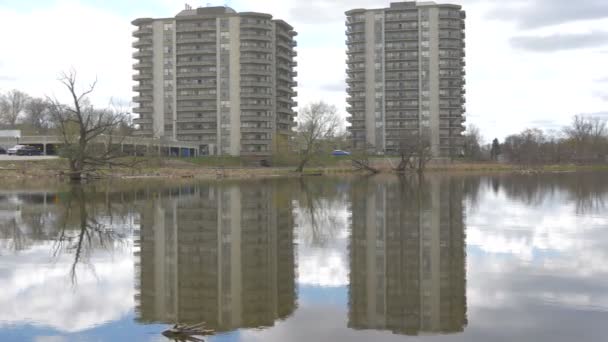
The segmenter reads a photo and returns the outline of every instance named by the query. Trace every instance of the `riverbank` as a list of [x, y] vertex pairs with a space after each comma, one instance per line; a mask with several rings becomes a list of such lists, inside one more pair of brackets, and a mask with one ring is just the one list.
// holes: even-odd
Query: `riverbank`
[[[107, 168], [100, 170], [91, 176], [102, 178], [142, 179], [147, 178], [178, 178], [215, 179], [229, 178], [234, 179], [277, 177], [298, 177], [302, 175], [293, 171], [295, 166], [283, 166], [269, 167], [251, 166], [237, 158], [160, 159], [156, 158], [138, 160], [137, 166], [130, 168]], [[608, 165], [546, 165], [531, 167], [524, 167], [517, 165], [502, 163], [441, 162], [428, 165], [427, 172], [472, 172], [488, 173], [499, 172], [534, 173], [555, 172], [593, 171], [608, 171]], [[63, 179], [67, 169], [67, 164], [65, 160], [60, 158], [35, 160], [29, 159], [20, 160], [0, 161], [0, 181], [8, 181], [12, 179]], [[316, 163], [305, 169], [304, 176], [366, 173], [353, 168], [349, 160], [343, 159], [334, 159]], [[372, 165], [384, 173], [392, 172], [393, 162], [381, 159], [371, 160]]]

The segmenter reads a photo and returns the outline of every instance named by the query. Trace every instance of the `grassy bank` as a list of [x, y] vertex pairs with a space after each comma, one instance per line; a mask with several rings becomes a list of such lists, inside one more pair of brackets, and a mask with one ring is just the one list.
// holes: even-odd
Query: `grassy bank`
[[[293, 171], [296, 165], [283, 164], [278, 166], [268, 167], [253, 166], [253, 162], [234, 157], [206, 157], [187, 159], [170, 159], [148, 158], [138, 160], [137, 166], [133, 168], [106, 168], [99, 171], [97, 176], [104, 177], [129, 178], [190, 178], [207, 179], [230, 178], [251, 178], [301, 176]], [[571, 164], [557, 165], [546, 165], [530, 167], [501, 163], [476, 163], [455, 162], [432, 164], [428, 166], [428, 172], [512, 172], [527, 173], [550, 172], [595, 171], [608, 171], [608, 165], [575, 165]], [[53, 159], [55, 160], [0, 161], [0, 181], [9, 181], [13, 179], [26, 179], [61, 178], [68, 168], [65, 159]], [[316, 159], [310, 166], [305, 169], [304, 175], [344, 174], [362, 172], [352, 168], [349, 160], [338, 157]], [[383, 172], [391, 172], [391, 163], [381, 158], [370, 161]]]

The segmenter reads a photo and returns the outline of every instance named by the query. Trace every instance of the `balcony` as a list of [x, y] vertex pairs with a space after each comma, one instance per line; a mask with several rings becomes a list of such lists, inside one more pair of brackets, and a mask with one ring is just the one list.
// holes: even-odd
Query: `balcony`
[[346, 21], [346, 25], [351, 25], [357, 23], [361, 23], [365, 22], [365, 16], [349, 16]]
[[271, 47], [257, 46], [253, 46], [241, 45], [240, 50], [243, 52], [251, 51], [252, 52], [262, 52], [269, 53], [273, 50], [272, 49]]
[[214, 89], [218, 88], [216, 83], [209, 82], [207, 83], [200, 83], [202, 84], [196, 83], [184, 83], [178, 84], [178, 88], [181, 90], [182, 89]]
[[241, 68], [240, 73], [242, 75], [257, 75], [268, 76], [271, 74], [271, 70], [267, 69], [259, 69], [245, 68]]
[[253, 104], [241, 103], [241, 109], [244, 110], [256, 110], [261, 109], [270, 110], [272, 109], [272, 105], [270, 104]]
[[133, 43], [132, 46], [132, 47], [137, 48], [139, 48], [153, 45], [153, 40], [151, 39], [145, 38], [141, 38]]
[[189, 61], [178, 61], [177, 64], [178, 67], [185, 66], [213, 66], [217, 65], [217, 59], [215, 58], [204, 58], [204, 59]]
[[268, 31], [272, 30], [272, 25], [269, 23], [258, 23], [254, 21], [252, 22], [248, 21], [244, 21], [242, 20], [239, 26], [243, 29], [248, 28], [259, 29], [268, 30]]
[[210, 54], [214, 55], [217, 53], [217, 49], [213, 48], [203, 48], [199, 49], [188, 49], [178, 50], [176, 53], [177, 56], [194, 55], [206, 54]]
[[287, 51], [291, 51], [292, 49], [292, 48], [289, 43], [283, 40], [279, 39], [276, 41], [276, 45], [278, 48], [282, 48], [286, 50]]
[[153, 67], [153, 63], [151, 62], [139, 62], [141, 63], [137, 63], [133, 64], [133, 69], [137, 70], [142, 69], [148, 69]]
[[176, 32], [178, 33], [187, 32], [215, 32], [217, 28], [216, 25], [203, 25], [199, 26], [189, 25], [178, 25], [177, 28]]
[[178, 104], [177, 111], [178, 112], [217, 112], [217, 107], [216, 105], [212, 105], [206, 104], [207, 105], [195, 106], [179, 106]]
[[136, 92], [143, 91], [149, 91], [153, 90], [153, 85], [151, 84], [147, 84], [143, 85], [137, 85], [132, 87], [132, 90]]
[[177, 98], [178, 101], [191, 100], [213, 100], [217, 99], [217, 95], [215, 94], [200, 94], [198, 95], [179, 95]]
[[147, 95], [143, 96], [135, 96], [132, 98], [133, 102], [149, 102], [153, 101], [153, 96], [151, 95]]
[[418, 37], [419, 38], [417, 34], [412, 34], [400, 35], [390, 34], [385, 37], [385, 41], [389, 42], [392, 41], [418, 41]]
[[240, 59], [240, 63], [243, 64], [247, 63], [252, 64], [271, 64], [274, 62], [271, 60], [262, 58], [250, 57], [243, 57], [243, 55]]
[[153, 55], [153, 51], [151, 50], [146, 50], [144, 51], [138, 51], [133, 53], [132, 56], [133, 58], [137, 59], [145, 57], [152, 57]]
[[134, 31], [133, 31], [132, 35], [135, 37], [140, 37], [153, 34], [153, 29], [150, 27], [142, 27], [138, 29]]
[[207, 71], [205, 72], [178, 72], [177, 75], [178, 78], [184, 78], [203, 77], [214, 77], [214, 79], [217, 75], [217, 71]]
[[133, 121], [134, 124], [151, 124], [153, 123], [153, 119], [149, 117], [144, 117], [146, 118], [134, 118]]
[[177, 45], [186, 44], [207, 43], [207, 44], [212, 43], [217, 43], [217, 39], [214, 35], [210, 37], [206, 37], [188, 38], [182, 38], [177, 40], [176, 43]]
[[139, 74], [133, 75], [132, 79], [136, 81], [145, 80], [149, 80], [153, 78], [153, 74], [151, 73], [146, 73], [142, 74]]
[[404, 31], [411, 31], [418, 32], [418, 26], [416, 25], [402, 25], [401, 27], [393, 25], [388, 25], [385, 27], [385, 31], [389, 32]]
[[241, 40], [245, 40], [264, 41], [270, 41], [274, 38], [273, 37], [269, 35], [265, 35], [248, 33], [241, 33], [240, 38]]
[[133, 113], [151, 113], [153, 112], [153, 108], [151, 107], [136, 107], [134, 108], [133, 109]]
[[[240, 130], [243, 133], [271, 133], [274, 129], [270, 127], [241, 127]], [[248, 121], [243, 118], [245, 117], [241, 117], [241, 123], [246, 122]]]

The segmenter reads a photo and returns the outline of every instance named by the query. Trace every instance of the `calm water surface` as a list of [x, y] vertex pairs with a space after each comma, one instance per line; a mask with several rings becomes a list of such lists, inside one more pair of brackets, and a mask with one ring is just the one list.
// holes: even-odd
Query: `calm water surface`
[[0, 341], [168, 341], [159, 333], [175, 322], [193, 323], [204, 322], [219, 333], [207, 341], [605, 341], [608, 329], [608, 174], [576, 173], [546, 175], [430, 176], [423, 180], [387, 177], [357, 178], [319, 178], [211, 183], [119, 182], [74, 186], [64, 185], [0, 184]]

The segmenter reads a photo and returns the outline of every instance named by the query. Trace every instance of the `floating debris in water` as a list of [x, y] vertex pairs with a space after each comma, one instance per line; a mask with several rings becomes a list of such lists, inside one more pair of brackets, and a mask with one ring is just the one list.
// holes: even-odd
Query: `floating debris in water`
[[208, 329], [205, 328], [205, 323], [203, 322], [193, 325], [189, 325], [177, 323], [173, 327], [162, 332], [162, 335], [166, 337], [175, 341], [182, 342], [204, 342], [203, 336], [213, 335], [215, 333], [214, 330]]

